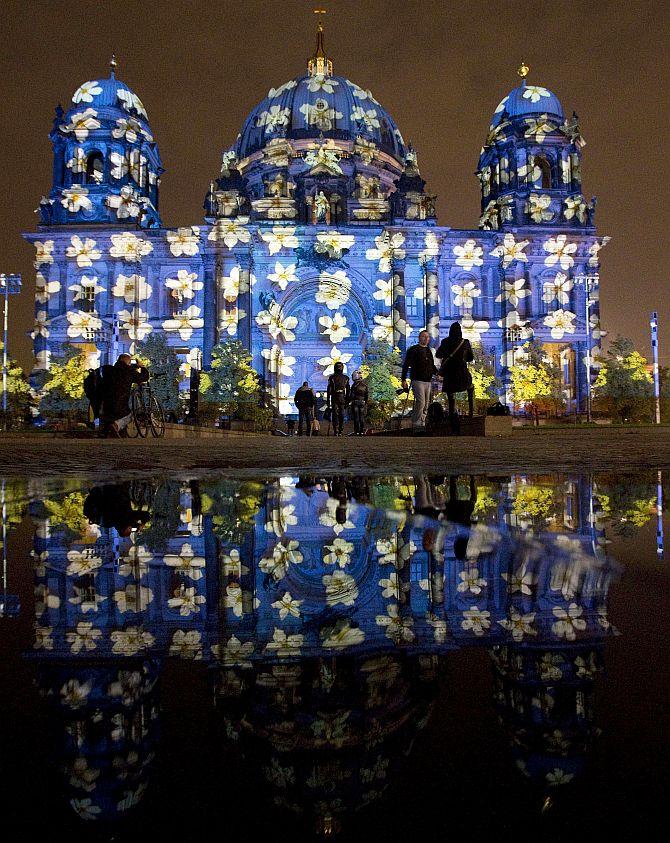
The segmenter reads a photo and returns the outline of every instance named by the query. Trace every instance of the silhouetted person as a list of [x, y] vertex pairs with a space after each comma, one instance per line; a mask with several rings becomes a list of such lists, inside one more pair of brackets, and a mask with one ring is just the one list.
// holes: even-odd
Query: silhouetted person
[[[445, 518], [450, 522], [469, 528], [472, 524], [472, 517], [477, 499], [477, 494], [475, 477], [470, 474], [469, 489], [469, 499], [459, 499], [457, 485], [458, 475], [451, 475], [449, 481], [449, 499], [445, 508]], [[461, 561], [466, 560], [468, 541], [469, 536], [460, 534], [454, 542], [454, 556]]]
[[408, 390], [409, 386], [407, 379], [409, 371], [414, 400], [412, 418], [412, 428], [419, 429], [425, 427], [427, 409], [430, 402], [432, 379], [436, 372], [436, 368], [432, 351], [430, 347], [430, 336], [428, 331], [424, 330], [419, 333], [418, 342], [407, 350], [403, 365], [401, 377], [404, 389]]
[[115, 528], [119, 535], [127, 537], [135, 529], [143, 525], [150, 518], [150, 512], [135, 509], [132, 504], [129, 491], [129, 483], [121, 483], [94, 487], [89, 493], [84, 501], [83, 512], [90, 522], [106, 529]]
[[125, 353], [120, 355], [113, 368], [108, 366], [103, 368], [102, 418], [104, 425], [104, 434], [119, 437], [127, 426], [131, 419], [130, 398], [133, 385], [143, 383], [149, 380], [149, 373], [147, 369], [134, 362], [130, 354]]
[[303, 436], [303, 422], [305, 426], [305, 432], [307, 436], [311, 436], [313, 427], [314, 415], [316, 404], [316, 397], [314, 392], [309, 386], [306, 380], [296, 391], [294, 397], [294, 402], [298, 410], [299, 417], [298, 422], [298, 436]]
[[364, 435], [365, 429], [365, 421], [368, 398], [368, 388], [359, 371], [353, 372], [353, 383], [350, 390], [351, 410], [354, 427], [354, 434], [360, 436]]
[[334, 373], [328, 378], [327, 395], [327, 405], [331, 412], [333, 428], [335, 436], [342, 436], [344, 421], [344, 413], [350, 399], [350, 388], [349, 377], [344, 374], [344, 364], [338, 361], [334, 366]]
[[467, 391], [468, 401], [468, 416], [473, 417], [474, 390], [471, 374], [466, 363], [474, 361], [474, 356], [470, 342], [462, 336], [461, 323], [455, 322], [450, 326], [449, 335], [442, 342], [436, 353], [436, 357], [441, 360], [440, 373], [443, 379], [443, 392], [448, 395], [449, 416], [452, 427], [455, 421], [455, 393]]

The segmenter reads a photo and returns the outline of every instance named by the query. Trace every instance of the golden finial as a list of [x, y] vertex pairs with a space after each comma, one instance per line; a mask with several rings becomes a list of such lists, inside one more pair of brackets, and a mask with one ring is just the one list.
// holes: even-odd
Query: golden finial
[[317, 30], [317, 39], [316, 50], [312, 58], [308, 63], [308, 72], [312, 75], [332, 75], [332, 62], [327, 59], [324, 46], [324, 41], [322, 21], [321, 16], [326, 14], [328, 10], [321, 8], [315, 8], [312, 13], [319, 16]]
[[524, 63], [523, 59], [517, 71], [518, 76], [523, 80], [526, 78], [530, 70], [530, 68]]
[[114, 73], [118, 65], [118, 63], [115, 54], [112, 54], [109, 64], [112, 74]]

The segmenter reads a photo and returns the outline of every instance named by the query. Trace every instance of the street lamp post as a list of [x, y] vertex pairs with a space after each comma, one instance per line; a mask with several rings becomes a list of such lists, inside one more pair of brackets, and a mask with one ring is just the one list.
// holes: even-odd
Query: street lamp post
[[598, 273], [575, 276], [575, 284], [584, 287], [585, 293], [585, 328], [587, 349], [586, 356], [586, 376], [587, 398], [586, 404], [587, 416], [587, 422], [592, 422], [592, 394], [591, 373], [592, 357], [591, 353], [592, 349], [591, 338], [590, 311], [592, 305], [598, 298], [591, 298], [591, 292], [599, 286], [599, 277]]
[[[3, 413], [6, 414], [7, 410], [8, 388], [8, 326], [9, 304], [9, 295], [19, 293], [21, 289], [21, 276], [17, 274], [0, 274], [0, 288], [4, 295], [3, 326], [3, 344], [2, 367], [2, 405]], [[7, 425], [7, 420], [5, 415], [5, 429]]]
[[653, 367], [653, 378], [655, 405], [655, 423], [660, 425], [661, 419], [660, 390], [659, 355], [658, 342], [658, 315], [655, 310], [651, 315], [650, 324]]

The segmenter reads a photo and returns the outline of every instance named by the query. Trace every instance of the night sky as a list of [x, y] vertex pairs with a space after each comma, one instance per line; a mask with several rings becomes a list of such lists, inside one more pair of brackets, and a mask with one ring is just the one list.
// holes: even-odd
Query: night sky
[[[612, 339], [618, 332], [631, 336], [648, 356], [648, 317], [653, 308], [659, 310], [662, 361], [670, 365], [670, 304], [668, 300], [668, 200], [670, 141], [670, 5], [666, 2], [445, 2], [441, 0], [338, 0], [324, 3], [326, 48], [336, 72], [371, 90], [417, 149], [422, 174], [438, 197], [439, 223], [457, 228], [477, 228], [480, 189], [474, 171], [492, 113], [502, 97], [519, 82], [515, 71], [522, 58], [531, 68], [529, 82], [550, 87], [559, 97], [567, 115], [577, 111], [586, 141], [582, 167], [585, 197], [598, 196], [596, 222], [599, 234], [613, 237], [601, 256], [602, 323]], [[35, 207], [50, 188], [52, 160], [49, 133], [56, 103], [68, 108], [71, 95], [83, 81], [107, 76], [109, 56], [115, 52], [120, 63], [116, 74], [142, 98], [167, 171], [162, 179], [160, 212], [167, 227], [202, 222], [202, 201], [211, 179], [218, 175], [221, 152], [233, 143], [249, 111], [270, 89], [302, 73], [315, 41], [315, 3], [304, 0], [220, 2], [121, 2], [1, 0], [0, 101], [4, 138], [0, 172], [0, 271], [23, 273], [24, 293], [11, 301], [10, 349], [29, 368], [34, 289], [33, 250], [19, 235], [36, 227]]]

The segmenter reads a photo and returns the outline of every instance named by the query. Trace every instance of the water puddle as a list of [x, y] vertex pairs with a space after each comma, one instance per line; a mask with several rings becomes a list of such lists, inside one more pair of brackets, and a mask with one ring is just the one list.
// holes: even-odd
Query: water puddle
[[199, 839], [217, 821], [240, 839], [337, 836], [343, 839], [405, 833], [436, 839], [445, 832], [523, 828], [566, 835], [578, 820], [585, 830], [652, 821], [654, 784], [644, 779], [643, 770], [663, 771], [654, 724], [631, 720], [646, 709], [642, 693], [665, 694], [668, 656], [656, 657], [656, 676], [644, 666], [654, 620], [668, 608], [663, 516], [663, 477], [651, 472], [632, 476], [286, 477], [263, 480], [156, 478], [96, 485], [36, 478], [3, 482], [3, 593], [0, 599], [0, 699], [7, 714], [1, 726], [4, 817], [20, 817], [27, 837], [56, 828], [91, 839], [134, 840], [160, 832], [180, 841]]

